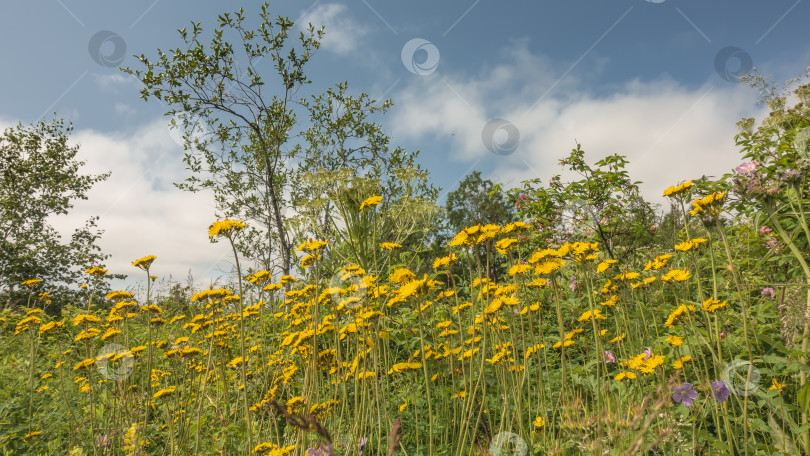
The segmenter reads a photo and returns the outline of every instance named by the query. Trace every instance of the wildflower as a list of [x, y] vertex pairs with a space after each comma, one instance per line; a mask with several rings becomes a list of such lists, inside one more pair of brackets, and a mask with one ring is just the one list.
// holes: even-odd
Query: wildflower
[[712, 297], [710, 297], [702, 303], [702, 310], [712, 313], [719, 309], [723, 308], [727, 306], [727, 301], [720, 302], [719, 300]]
[[209, 237], [213, 237], [221, 235], [225, 235], [228, 236], [233, 231], [242, 229], [246, 226], [244, 222], [237, 220], [229, 220], [227, 218], [221, 221], [215, 221], [209, 228], [208, 233]]
[[697, 399], [698, 395], [697, 391], [694, 390], [692, 384], [687, 382], [683, 382], [680, 386], [674, 388], [672, 398], [675, 403], [680, 403], [688, 407], [692, 405], [695, 400]]
[[169, 396], [175, 393], [176, 389], [177, 388], [173, 386], [168, 388], [162, 389], [161, 389], [152, 395], [154, 399], [158, 399], [164, 397]]
[[415, 279], [415, 274], [406, 268], [397, 268], [389, 277], [389, 282], [395, 283], [403, 285]]
[[32, 431], [34, 432], [27, 433], [23, 438], [24, 441], [27, 441], [29, 438], [40, 435], [41, 433], [41, 431]]
[[146, 271], [149, 269], [152, 263], [157, 257], [153, 255], [150, 255], [133, 261], [132, 265]]
[[443, 267], [450, 267], [451, 264], [457, 260], [456, 254], [451, 254], [444, 257], [436, 258], [433, 263], [433, 268], [436, 269]]
[[309, 254], [301, 259], [301, 267], [306, 269], [310, 266], [315, 263], [315, 261], [319, 260], [322, 256], [314, 254]]
[[668, 255], [661, 255], [648, 262], [644, 269], [646, 271], [651, 269], [656, 270], [663, 268], [667, 265], [667, 260], [674, 255], [666, 254]]
[[531, 265], [527, 264], [516, 264], [512, 266], [511, 266], [509, 270], [507, 271], [509, 275], [523, 274], [529, 271], [532, 267]]
[[661, 277], [661, 280], [669, 283], [670, 281], [681, 282], [688, 280], [691, 276], [691, 273], [686, 269], [680, 270], [676, 269], [672, 269]]
[[608, 364], [614, 363], [616, 362], [616, 358], [614, 353], [610, 350], [606, 350], [604, 353], [605, 363]]
[[571, 276], [570, 278], [571, 282], [569, 286], [569, 287], [573, 292], [576, 288], [577, 284], [577, 280], [576, 276]]
[[296, 251], [304, 251], [308, 253], [319, 250], [327, 245], [328, 241], [314, 241], [310, 240], [299, 245]]
[[617, 260], [607, 259], [600, 262], [596, 269], [597, 274], [601, 273], [605, 271], [613, 264], [617, 262]]
[[106, 298], [117, 302], [132, 298], [134, 295], [133, 293], [124, 291], [112, 291], [106, 295]]
[[100, 267], [93, 267], [86, 270], [85, 269], [85, 273], [86, 273], [93, 276], [97, 278], [99, 278], [106, 274], [107, 274], [107, 270]]
[[688, 316], [688, 311], [694, 312], [695, 310], [694, 306], [682, 304], [673, 310], [670, 314], [665, 322], [665, 326], [672, 328], [677, 324], [681, 316], [686, 315]]
[[761, 292], [761, 295], [766, 296], [766, 295], [770, 295], [769, 299], [772, 300], [774, 300], [775, 296], [775, 291], [773, 288], [767, 287], [768, 288], [764, 288]]
[[776, 390], [780, 392], [783, 391], [786, 386], [786, 385], [779, 382], [774, 378], [772, 378], [772, 384], [769, 388], [769, 390]]
[[381, 249], [390, 250], [396, 249], [402, 247], [402, 245], [395, 243], [389, 242], [385, 242], [380, 244]]
[[684, 192], [694, 183], [690, 180], [681, 184], [677, 186], [672, 186], [668, 188], [664, 191], [663, 196], [669, 196], [674, 197]]
[[676, 369], [682, 369], [683, 367], [683, 363], [691, 361], [691, 356], [687, 355], [682, 357], [678, 359], [674, 362], [673, 367]]
[[605, 320], [608, 318], [601, 314], [601, 309], [596, 309], [592, 311], [589, 310], [585, 312], [580, 316], [578, 320], [579, 322], [588, 321], [592, 319], [597, 320]]
[[750, 163], [745, 162], [734, 168], [734, 171], [741, 174], [748, 174], [754, 172], [758, 166], [758, 162], [754, 161]]
[[375, 207], [380, 204], [382, 200], [382, 196], [377, 195], [373, 195], [362, 202], [359, 208], [360, 212], [361, 211], [367, 207], [371, 208]]
[[614, 377], [615, 380], [620, 381], [625, 379], [634, 379], [636, 378], [636, 374], [630, 371], [622, 371]]
[[24, 286], [28, 286], [33, 288], [33, 286], [43, 281], [40, 279], [29, 279], [31, 280], [27, 280], [20, 283], [20, 285]]
[[495, 246], [497, 250], [500, 254], [506, 254], [510, 250], [514, 248], [518, 244], [518, 240], [513, 238], [504, 238], [497, 242], [496, 242]]
[[679, 346], [683, 344], [683, 338], [680, 337], [676, 335], [669, 335], [671, 336], [667, 337], [666, 342], [667, 342], [674, 347], [675, 347]]
[[399, 411], [402, 412], [407, 408], [408, 404], [409, 403], [403, 403], [403, 404], [399, 406]]
[[711, 383], [713, 397], [720, 403], [724, 402], [730, 395], [730, 391], [723, 380], [718, 380]]
[[545, 422], [543, 418], [539, 416], [532, 422], [532, 423], [534, 427], [539, 428], [543, 427], [545, 424]]
[[762, 226], [759, 231], [763, 234], [768, 234], [766, 233], [772, 232], [770, 231], [772, 230], [765, 226]]

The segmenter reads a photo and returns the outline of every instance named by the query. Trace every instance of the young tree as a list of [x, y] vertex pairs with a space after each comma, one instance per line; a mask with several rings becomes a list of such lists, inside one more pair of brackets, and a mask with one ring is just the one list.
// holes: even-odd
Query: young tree
[[87, 220], [84, 226], [75, 230], [69, 242], [63, 242], [60, 235], [49, 223], [49, 217], [68, 213], [76, 199], [86, 199], [86, 194], [94, 184], [107, 178], [110, 174], [92, 175], [80, 174], [79, 169], [85, 163], [75, 159], [79, 147], [67, 145], [72, 126], [61, 120], [55, 120], [49, 123], [41, 122], [31, 126], [18, 125], [5, 130], [0, 137], [0, 286], [8, 304], [26, 298], [21, 294], [29, 291], [19, 289], [20, 282], [31, 279], [41, 279], [47, 291], [55, 297], [63, 297], [68, 290], [68, 285], [78, 283], [85, 268], [99, 265], [106, 257], [95, 244], [102, 233], [94, 228], [98, 217]]
[[[377, 177], [409, 161], [389, 152], [387, 135], [368, 116], [391, 105], [386, 101], [379, 106], [365, 94], [348, 96], [346, 83], [308, 100], [297, 93], [310, 82], [303, 69], [319, 47], [325, 30], [315, 30], [311, 24], [298, 38], [298, 44], [290, 43], [289, 35], [294, 25], [288, 18], [270, 16], [268, 3], [261, 7], [259, 28], [248, 29], [243, 10], [220, 15], [210, 43], [204, 44], [200, 38], [203, 33], [201, 23], [192, 23], [191, 34], [184, 28], [179, 31], [185, 46], [171, 51], [170, 56], [159, 50], [158, 59], [152, 60], [142, 55], [138, 57], [146, 70], [122, 69], [143, 82], [142, 99], [156, 98], [165, 102], [172, 108], [166, 113], [202, 125], [196, 129], [211, 132], [203, 136], [187, 130], [185, 162], [192, 174], [179, 188], [190, 191], [212, 190], [221, 215], [241, 218], [249, 222], [250, 228], [237, 247], [261, 268], [270, 269], [275, 265], [287, 275], [295, 258], [292, 249], [295, 243], [288, 221], [296, 214], [295, 199], [312, 199], [311, 191], [304, 183], [304, 175], [323, 170], [351, 169], [356, 176], [376, 172]], [[261, 74], [256, 64], [270, 58], [276, 71], [271, 77]], [[333, 206], [325, 205], [320, 223], [325, 227]], [[299, 118], [308, 118], [310, 126], [303, 125]]]

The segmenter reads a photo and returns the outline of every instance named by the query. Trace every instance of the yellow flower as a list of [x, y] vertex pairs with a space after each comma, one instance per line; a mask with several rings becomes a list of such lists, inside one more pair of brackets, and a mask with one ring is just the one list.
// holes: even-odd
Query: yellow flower
[[40, 279], [29, 279], [31, 280], [27, 280], [20, 283], [20, 285], [24, 286], [28, 286], [32, 287], [38, 283], [42, 282], [42, 280]]
[[389, 242], [385, 242], [380, 244], [381, 249], [391, 250], [395, 249], [403, 247], [402, 246], [402, 245], [395, 243]]
[[308, 253], [319, 250], [327, 245], [328, 241], [314, 241], [310, 240], [299, 245], [296, 251], [301, 252], [299, 251], [304, 251]]
[[682, 357], [678, 359], [674, 362], [673, 367], [676, 369], [682, 369], [683, 367], [683, 363], [691, 361], [691, 356], [687, 355]]
[[720, 302], [719, 300], [712, 297], [710, 297], [702, 303], [702, 310], [712, 313], [719, 309], [723, 308], [727, 306], [727, 301]]
[[504, 238], [495, 243], [495, 247], [500, 254], [506, 254], [510, 250], [514, 248], [518, 244], [518, 240], [513, 238]]
[[780, 392], [783, 391], [786, 386], [786, 385], [779, 382], [774, 378], [772, 378], [772, 384], [769, 388], [769, 390], [776, 390]]
[[460, 391], [456, 393], [450, 398], [454, 399], [459, 398], [465, 398], [467, 394], [466, 391]]
[[632, 372], [628, 371], [622, 371], [614, 377], [614, 379], [620, 381], [626, 379], [634, 379], [636, 378], [636, 374]]
[[672, 186], [668, 188], [664, 191], [663, 196], [669, 196], [674, 197], [686, 191], [694, 182], [690, 180], [681, 184], [677, 186]]
[[676, 335], [669, 335], [671, 336], [667, 337], [666, 342], [667, 342], [674, 347], [675, 347], [679, 346], [683, 344], [683, 338], [680, 337]]
[[132, 298], [134, 295], [133, 293], [124, 291], [112, 291], [106, 295], [106, 298], [117, 302]]
[[665, 322], [665, 326], [672, 328], [677, 324], [681, 316], [686, 315], [688, 316], [688, 311], [694, 312], [696, 307], [689, 305], [680, 305], [673, 310], [670, 314]]
[[86, 270], [85, 271], [86, 274], [92, 275], [98, 278], [106, 274], [107, 274], [107, 270], [100, 267], [93, 267]]
[[555, 271], [565, 264], [564, 260], [558, 258], [554, 258], [546, 261], [541, 264], [537, 265], [534, 274], [537, 275], [549, 274]]
[[362, 202], [359, 209], [361, 211], [367, 207], [371, 208], [375, 207], [380, 204], [382, 200], [382, 196], [377, 195], [373, 195]]
[[209, 228], [208, 233], [209, 237], [214, 237], [220, 235], [229, 235], [233, 231], [242, 229], [246, 226], [244, 222], [237, 220], [229, 220], [227, 218], [221, 221], [215, 221]]
[[399, 406], [399, 411], [402, 412], [407, 408], [408, 404], [409, 403], [403, 403], [403, 404]]
[[393, 283], [397, 283], [403, 285], [415, 279], [415, 274], [406, 268], [397, 268], [389, 277], [389, 281]]
[[88, 339], [92, 339], [102, 332], [96, 328], [87, 328], [79, 333], [74, 339], [77, 342]]
[[96, 362], [96, 358], [88, 358], [76, 364], [73, 368], [74, 371], [94, 365]]
[[597, 273], [601, 273], [608, 269], [611, 265], [617, 262], [617, 260], [607, 259], [602, 261], [599, 265], [597, 265], [596, 271]]
[[592, 311], [589, 310], [585, 312], [580, 316], [578, 320], [579, 322], [588, 321], [592, 319], [597, 320], [605, 320], [608, 318], [601, 314], [601, 309], [596, 309]]
[[314, 254], [310, 254], [301, 259], [301, 267], [306, 269], [310, 266], [315, 263], [315, 261], [319, 260], [322, 256]]
[[56, 329], [62, 328], [65, 324], [62, 322], [53, 321], [43, 325], [39, 328], [41, 333], [45, 333], [51, 330]]
[[436, 269], [443, 267], [448, 267], [453, 264], [457, 259], [456, 255], [451, 253], [450, 255], [444, 257], [436, 258], [433, 263], [433, 268]]
[[162, 389], [153, 394], [153, 398], [156, 399], [172, 395], [176, 391], [176, 387], [173, 386], [168, 388]]
[[99, 319], [93, 315], [87, 314], [81, 314], [74, 317], [73, 321], [74, 327], [84, 323], [96, 323], [101, 321]]
[[144, 270], [148, 270], [153, 262], [157, 257], [153, 255], [150, 255], [136, 260], [131, 264], [134, 266], [140, 268]]
[[543, 427], [545, 424], [545, 422], [543, 418], [539, 416], [531, 423], [535, 426], [533, 427], [539, 428]]
[[113, 336], [121, 333], [121, 331], [117, 329], [113, 328], [109, 328], [109, 329], [105, 331], [103, 335], [101, 336], [101, 340], [105, 340]]

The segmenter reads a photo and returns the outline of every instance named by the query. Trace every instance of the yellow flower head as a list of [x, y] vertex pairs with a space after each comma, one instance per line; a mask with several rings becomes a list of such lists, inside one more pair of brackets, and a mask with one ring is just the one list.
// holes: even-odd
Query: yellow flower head
[[681, 184], [677, 186], [672, 186], [668, 188], [664, 191], [663, 196], [667, 196], [674, 197], [686, 191], [694, 182], [690, 180]]
[[382, 249], [389, 250], [397, 249], [402, 247], [402, 245], [396, 243], [388, 242], [383, 242], [385, 243], [380, 243], [380, 246]]
[[382, 196], [377, 195], [373, 195], [362, 202], [359, 209], [361, 211], [367, 207], [371, 208], [375, 207], [380, 204], [382, 200]]
[[148, 270], [153, 262], [157, 257], [153, 255], [150, 255], [136, 260], [131, 264], [134, 266], [140, 268], [144, 270]]
[[88, 274], [98, 278], [103, 276], [103, 275], [107, 274], [107, 270], [100, 267], [93, 267], [86, 270], [84, 272]]
[[33, 288], [33, 286], [43, 281], [40, 279], [29, 279], [31, 280], [27, 280], [20, 283], [23, 286], [28, 286]]
[[227, 218], [221, 221], [215, 221], [209, 228], [208, 233], [209, 237], [214, 237], [220, 235], [229, 235], [233, 231], [242, 229], [246, 226], [244, 222], [237, 220], [229, 220]]

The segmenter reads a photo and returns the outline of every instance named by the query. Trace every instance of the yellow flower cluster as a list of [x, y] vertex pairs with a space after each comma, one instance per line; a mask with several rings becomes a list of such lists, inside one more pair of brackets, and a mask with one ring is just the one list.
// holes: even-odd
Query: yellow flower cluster
[[663, 196], [667, 196], [674, 197], [684, 192], [689, 189], [694, 182], [690, 180], [681, 184], [677, 186], [672, 186], [668, 188], [664, 191]]
[[157, 257], [153, 255], [150, 255], [133, 261], [132, 265], [136, 267], [140, 268], [144, 270], [148, 270], [153, 262]]
[[209, 237], [213, 237], [221, 235], [229, 235], [233, 231], [239, 230], [245, 228], [246, 224], [244, 222], [237, 220], [231, 220], [226, 218], [226, 219], [220, 221], [216, 221], [209, 227], [208, 234]]
[[693, 209], [688, 213], [692, 216], [695, 216], [703, 212], [710, 216], [718, 215], [719, 211], [719, 207], [722, 203], [726, 195], [726, 192], [715, 192], [703, 198], [696, 198], [692, 203]]

